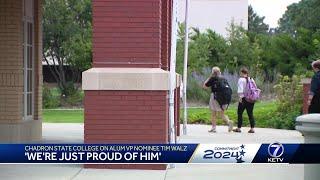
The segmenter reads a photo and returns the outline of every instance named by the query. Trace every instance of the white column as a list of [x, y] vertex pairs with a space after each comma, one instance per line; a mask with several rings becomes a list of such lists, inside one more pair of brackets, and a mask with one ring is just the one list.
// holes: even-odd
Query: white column
[[177, 5], [178, 1], [177, 0], [173, 0], [172, 15], [172, 22], [171, 41], [171, 50], [170, 69], [170, 82], [169, 88], [170, 86], [169, 95], [169, 120], [170, 132], [169, 130], [170, 136], [170, 143], [176, 143], [176, 137], [174, 121], [174, 91], [176, 88], [176, 55], [177, 35], [178, 29], [177, 10]]
[[187, 135], [187, 94], [186, 96], [187, 88], [187, 80], [188, 54], [189, 33], [189, 8], [190, 0], [186, 0], [185, 20], [185, 33], [184, 56], [184, 60], [183, 79], [183, 104], [184, 110], [183, 129], [183, 135]]
[[[320, 114], [306, 114], [308, 115], [303, 115], [298, 117], [296, 120], [297, 124], [296, 126], [296, 130], [300, 131], [304, 136], [305, 140], [305, 143], [320, 143]], [[320, 174], [320, 164], [310, 164], [312, 165], [306, 164], [304, 170], [304, 179], [309, 180], [319, 180]]]

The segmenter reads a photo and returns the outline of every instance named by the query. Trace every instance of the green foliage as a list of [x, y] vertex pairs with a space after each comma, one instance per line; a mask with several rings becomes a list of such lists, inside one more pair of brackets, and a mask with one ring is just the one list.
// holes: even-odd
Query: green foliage
[[295, 118], [301, 114], [302, 106], [302, 86], [300, 82], [302, 78], [298, 76], [294, 76], [291, 78], [287, 76], [282, 76], [284, 77], [280, 77], [279, 82], [274, 88], [275, 88], [277, 95], [277, 108], [269, 122], [270, 125], [276, 128], [282, 129], [283, 128], [290, 129], [294, 129], [295, 123]]
[[81, 106], [83, 102], [84, 95], [82, 91], [77, 90], [77, 91], [65, 98], [65, 103], [69, 106]]
[[[44, 122], [53, 123], [83, 123], [83, 110], [44, 110], [43, 115]], [[270, 117], [270, 112], [272, 112], [275, 108], [274, 102], [263, 102], [257, 103], [254, 111], [257, 121], [257, 127], [269, 127], [267, 123]], [[210, 124], [211, 122], [210, 118], [212, 114], [208, 108], [188, 108], [188, 123], [201, 123]], [[227, 113], [231, 120], [235, 122], [237, 118], [236, 113], [236, 105], [232, 105], [228, 110]], [[244, 116], [244, 125], [247, 126], [248, 124], [248, 120], [246, 116]], [[223, 121], [220, 119], [218, 119], [218, 124], [223, 124]], [[181, 120], [182, 122], [182, 115]]]
[[226, 40], [220, 35], [209, 29], [208, 28], [207, 32], [209, 48], [209, 65], [212, 66], [223, 66], [225, 62], [226, 51], [228, 47]]
[[[79, 90], [79, 89], [75, 87], [73, 83], [69, 82], [66, 87], [65, 91], [63, 92], [62, 93], [61, 101], [62, 101], [63, 106], [78, 106], [82, 105], [83, 97], [83, 92]], [[70, 94], [67, 96], [65, 96], [65, 94]]]
[[[261, 66], [261, 62], [260, 54], [263, 52], [260, 48], [258, 43], [251, 43], [249, 38], [245, 29], [232, 23], [231, 24], [229, 30], [229, 36], [225, 38], [211, 30], [207, 30], [206, 32], [200, 32], [198, 29], [192, 28], [190, 35], [189, 48], [188, 64], [188, 68], [189, 72], [197, 72], [201, 73], [204, 68], [215, 66], [219, 66], [223, 69], [227, 69], [231, 71], [238, 71], [240, 66], [247, 66], [253, 64], [250, 62], [255, 62], [255, 63], [252, 69], [257, 72]], [[183, 66], [184, 44], [184, 24], [180, 24], [179, 33], [179, 38], [177, 44], [177, 72], [182, 73]]]
[[46, 86], [43, 86], [43, 107], [46, 109], [52, 109], [62, 107], [73, 107], [78, 106], [76, 107], [82, 106], [83, 102], [84, 95], [83, 91], [77, 90], [79, 89], [74, 88], [72, 83], [71, 82], [69, 88], [67, 88], [69, 96], [65, 96], [58, 88], [50, 88]]
[[[208, 66], [209, 56], [209, 40], [207, 34], [199, 32], [199, 30], [193, 28], [190, 33], [189, 36], [190, 40], [189, 44], [188, 65], [189, 69], [187, 69], [191, 72], [196, 71], [200, 72], [200, 71], [203, 67]], [[184, 39], [185, 33], [184, 29], [185, 25], [180, 23], [179, 28], [179, 38], [177, 42], [177, 71], [178, 73], [182, 73], [183, 69], [184, 51]]]
[[269, 28], [270, 27], [266, 24], [264, 22], [265, 17], [261, 17], [256, 14], [253, 9], [251, 5], [248, 8], [248, 29], [249, 33], [256, 34], [264, 34], [268, 32]]
[[320, 59], [320, 29], [318, 30], [317, 31], [317, 32], [312, 35], [312, 44], [314, 47], [314, 52], [310, 57], [309, 59], [313, 60], [318, 59]]
[[283, 16], [279, 21], [279, 31], [281, 32], [293, 34], [300, 28], [304, 28], [310, 30], [313, 32], [319, 31], [320, 27], [320, 1], [318, 0], [301, 0], [299, 3], [295, 3], [287, 7], [287, 10]]
[[43, 86], [42, 95], [42, 103], [44, 108], [56, 108], [60, 106], [59, 96], [53, 92], [53, 90], [45, 86]]
[[[295, 123], [295, 118], [301, 114], [302, 106], [302, 86], [299, 81], [305, 76], [295, 76], [291, 77], [285, 76], [280, 76], [279, 81], [274, 87], [277, 97], [276, 96], [277, 101], [265, 102], [257, 102], [254, 109], [254, 113], [256, 121], [257, 127], [265, 127], [283, 129], [294, 129]], [[207, 108], [190, 108], [188, 115], [188, 123], [201, 123], [210, 124], [211, 118], [211, 111]], [[231, 120], [236, 122], [237, 116], [237, 107], [235, 103], [228, 109], [227, 113]], [[200, 93], [193, 90], [189, 90], [192, 92], [190, 96], [193, 95], [198, 97], [202, 97]], [[244, 126], [248, 125], [248, 120], [246, 116], [244, 116]], [[221, 119], [219, 119], [217, 124], [223, 124]], [[188, 83], [196, 84], [196, 82], [190, 82]], [[206, 91], [202, 90], [202, 93], [207, 93]], [[193, 88], [198, 90], [196, 91], [200, 91], [199, 88]], [[204, 100], [209, 97], [204, 96]], [[206, 99], [207, 101], [210, 99]]]
[[83, 110], [45, 110], [47, 109], [43, 110], [43, 122], [50, 123], [83, 123], [84, 121], [84, 114]]
[[[291, 76], [304, 74], [310, 67], [310, 63], [316, 59], [320, 59], [320, 27], [316, 30], [306, 26], [296, 26], [294, 34], [286, 33], [279, 33], [271, 34], [267, 33], [267, 25], [263, 23], [264, 18], [259, 16], [249, 6], [249, 29], [248, 31], [241, 27], [236, 25], [232, 21], [228, 29], [229, 33], [227, 37], [223, 37], [210, 30], [203, 32], [193, 28], [191, 29], [189, 47], [189, 62], [188, 67], [190, 73], [194, 72], [201, 73], [204, 68], [215, 66], [219, 66], [222, 70], [227, 69], [231, 72], [238, 72], [241, 66], [249, 67], [251, 76], [255, 76], [264, 77], [260, 79], [261, 84], [268, 82], [272, 82], [276, 81], [276, 76], [279, 74]], [[177, 48], [177, 70], [180, 74], [183, 68], [184, 32], [184, 24], [181, 24], [179, 30], [179, 36]], [[314, 0], [304, 0], [300, 2], [313, 1]], [[319, 14], [317, 11], [313, 14]]]
[[61, 92], [61, 94], [64, 98], [66, 95], [72, 95], [77, 93], [78, 91], [78, 90], [75, 86], [73, 82], [67, 82], [66, 85], [65, 90], [64, 88]]
[[211, 90], [209, 89], [204, 89], [202, 88], [202, 84], [203, 82], [196, 79], [191, 76], [190, 75], [188, 79], [187, 94], [187, 99], [191, 101], [205, 103], [203, 104], [208, 104], [210, 98]]
[[[276, 107], [274, 101], [269, 101], [271, 102], [259, 102], [255, 104], [254, 114], [255, 116], [256, 121], [256, 125], [257, 127], [268, 128], [274, 128], [269, 122], [270, 118], [272, 117], [272, 113], [275, 111]], [[189, 108], [188, 111], [188, 123], [195, 124], [201, 123], [202, 124], [211, 124], [211, 111], [207, 108]], [[237, 122], [237, 104], [232, 104], [227, 111], [227, 114], [231, 120], [235, 123]], [[248, 126], [249, 122], [248, 118], [244, 112], [244, 114], [243, 118], [244, 118], [243, 124], [244, 122], [244, 126]], [[224, 124], [222, 119], [219, 116], [218, 119], [217, 124], [220, 125]], [[181, 122], [183, 119], [183, 117], [180, 117]]]
[[261, 67], [262, 71], [266, 74], [266, 79], [274, 79], [271, 75], [278, 73], [291, 76], [294, 74], [303, 74], [306, 70], [310, 68], [310, 63], [316, 59], [317, 46], [313, 43], [318, 41], [319, 38], [317, 33], [313, 33], [309, 30], [305, 29], [299, 29], [295, 36], [288, 34], [276, 34], [271, 36], [269, 35], [260, 34], [255, 37], [255, 42], [258, 46], [262, 53], [259, 53], [261, 61]]
[[279, 82], [274, 88], [275, 88], [277, 95], [278, 102], [279, 104], [278, 111], [284, 112], [288, 112], [294, 110], [292, 109], [301, 108], [302, 102], [302, 95], [301, 97], [302, 91], [302, 86], [300, 82], [302, 77], [294, 76], [291, 78], [287, 76], [282, 76], [284, 77], [280, 77]]
[[67, 96], [71, 95], [67, 89], [70, 83], [71, 82], [67, 82], [67, 74], [65, 73], [64, 66], [68, 64], [73, 72], [71, 83], [79, 81], [81, 72], [91, 67], [92, 51], [92, 44], [91, 40], [92, 36], [92, 22], [91, 0], [45, 0], [43, 7], [43, 57], [48, 64], [54, 64], [54, 66], [50, 66], [50, 72], [58, 83], [58, 85], [63, 94]]
[[[234, 71], [238, 71], [240, 66], [252, 66], [253, 71], [254, 70], [258, 70], [261, 62], [260, 61], [260, 53], [261, 53], [260, 49], [256, 43], [251, 43], [246, 30], [240, 26], [235, 25], [232, 21], [229, 30], [228, 28], [229, 34], [226, 40], [227, 40], [227, 48], [225, 54], [225, 60], [227, 64], [224, 66], [229, 70], [233, 72]], [[251, 63], [255, 61], [255, 64]]]
[[294, 110], [287, 113], [283, 112], [278, 112], [272, 115], [275, 115], [271, 117], [268, 122], [268, 126], [278, 129], [285, 129], [294, 130], [295, 126], [295, 120], [300, 114], [301, 116], [301, 111], [299, 110]]
[[[277, 74], [281, 74], [291, 76], [295, 74], [300, 75], [310, 68], [310, 63], [314, 60], [320, 58], [320, 31], [315, 33], [312, 32], [306, 29], [299, 29], [295, 36], [288, 34], [277, 34], [273, 35], [263, 34], [257, 34], [252, 41], [247, 34], [247, 31], [240, 27], [233, 24], [231, 24], [229, 30], [229, 36], [225, 38], [225, 39], [210, 30], [202, 33], [198, 32], [192, 35], [191, 36], [189, 51], [189, 71], [201, 73], [203, 68], [218, 66], [223, 69], [227, 69], [232, 72], [237, 72], [241, 66], [245, 66], [249, 68], [252, 76], [254, 77], [259, 75], [265, 77], [260, 81], [274, 81]], [[182, 72], [183, 64], [183, 42], [181, 40], [178, 43], [177, 69], [180, 74]]]

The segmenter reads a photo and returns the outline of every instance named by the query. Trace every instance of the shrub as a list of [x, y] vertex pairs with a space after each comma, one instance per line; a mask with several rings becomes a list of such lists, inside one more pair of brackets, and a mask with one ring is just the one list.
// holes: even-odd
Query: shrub
[[50, 87], [43, 86], [42, 96], [43, 100], [42, 98], [42, 103], [44, 108], [56, 108], [60, 106], [60, 100], [59, 96], [56, 96], [54, 92], [52, 92], [53, 90], [49, 88]]
[[302, 86], [300, 83], [301, 77], [299, 76], [295, 76], [295, 75], [291, 78], [287, 76], [280, 76], [279, 83], [274, 87], [277, 95], [277, 108], [275, 112], [274, 111], [274, 116], [271, 118], [269, 122], [270, 126], [277, 128], [286, 129], [294, 129], [295, 123], [295, 118], [301, 114], [302, 108]]
[[81, 106], [83, 101], [84, 95], [82, 91], [78, 90], [76, 91], [74, 91], [72, 95], [71, 93], [68, 97], [65, 98], [65, 103], [69, 106]]
[[72, 82], [68, 82], [66, 87], [64, 91], [62, 92], [61, 99], [62, 106], [67, 107], [77, 106], [81, 106], [83, 101], [84, 96], [83, 91], [79, 90], [77, 86]]
[[63, 98], [65, 95], [66, 97], [71, 96], [77, 93], [78, 90], [73, 82], [70, 81], [69, 83], [68, 81], [65, 88], [63, 92], [62, 90], [62, 94]]
[[293, 130], [295, 127], [295, 118], [301, 114], [301, 110], [297, 110], [297, 109], [290, 112], [284, 113], [285, 112], [280, 112], [276, 111], [274, 115], [268, 122], [268, 126], [273, 127], [271, 128], [282, 129], [288, 129]]
[[68, 93], [69, 95], [67, 96], [61, 93], [58, 89], [59, 88], [51, 88], [44, 86], [43, 87], [43, 107], [48, 109], [52, 108], [65, 107], [82, 106], [84, 95], [83, 91], [77, 89], [70, 86], [70, 88], [68, 88]]
[[187, 89], [187, 98], [192, 101], [203, 103], [206, 103], [206, 105], [209, 101], [211, 91], [208, 88], [207, 90], [202, 88], [203, 83], [206, 79], [207, 76], [199, 74], [199, 73], [194, 72], [189, 75]]

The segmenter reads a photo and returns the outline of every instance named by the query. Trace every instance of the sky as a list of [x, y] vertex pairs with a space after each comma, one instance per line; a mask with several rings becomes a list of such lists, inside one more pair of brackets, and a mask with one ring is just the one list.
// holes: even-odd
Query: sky
[[287, 6], [293, 3], [299, 2], [301, 0], [249, 0], [249, 4], [251, 4], [255, 12], [260, 16], [265, 16], [265, 18], [264, 22], [270, 26], [270, 28], [274, 28], [278, 26], [278, 21], [282, 16], [285, 13]]

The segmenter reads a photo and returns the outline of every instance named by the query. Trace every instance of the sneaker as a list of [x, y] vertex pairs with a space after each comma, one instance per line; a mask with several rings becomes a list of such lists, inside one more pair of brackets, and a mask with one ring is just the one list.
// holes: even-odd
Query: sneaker
[[252, 129], [251, 129], [247, 132], [250, 133], [254, 133], [256, 132]]
[[239, 128], [235, 128], [237, 129], [233, 129], [233, 132], [241, 133], [241, 129]]
[[232, 132], [233, 128], [233, 122], [231, 121], [229, 121], [228, 128], [228, 132]]
[[216, 129], [214, 128], [211, 129], [207, 132], [212, 133], [216, 133]]

